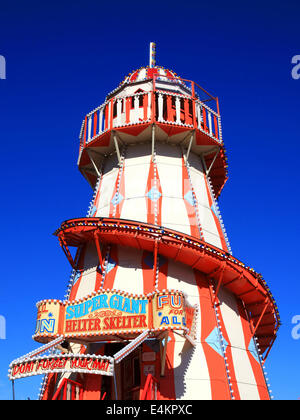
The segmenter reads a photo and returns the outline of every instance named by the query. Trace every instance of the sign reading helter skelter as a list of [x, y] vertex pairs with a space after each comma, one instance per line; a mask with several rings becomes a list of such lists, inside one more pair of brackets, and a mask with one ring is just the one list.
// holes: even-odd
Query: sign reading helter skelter
[[191, 340], [195, 339], [195, 324], [194, 319], [198, 308], [187, 304], [185, 295], [179, 291], [170, 291], [154, 292], [147, 295], [134, 295], [121, 291], [101, 289], [86, 297], [75, 301], [44, 300], [37, 303], [38, 312], [34, 340], [41, 342], [46, 342], [58, 336], [63, 336], [67, 339], [78, 339], [83, 338], [89, 341], [99, 340], [99, 337], [123, 336], [135, 336], [147, 330], [154, 334], [163, 330], [179, 330]]

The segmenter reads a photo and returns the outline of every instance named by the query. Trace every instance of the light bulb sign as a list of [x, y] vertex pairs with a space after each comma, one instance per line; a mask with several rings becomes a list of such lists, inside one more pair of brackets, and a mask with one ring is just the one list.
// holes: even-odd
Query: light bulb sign
[[12, 380], [40, 374], [70, 372], [77, 372], [94, 374], [112, 376], [114, 371], [114, 361], [112, 357], [90, 355], [74, 354], [66, 354], [62, 355], [58, 355], [39, 357], [35, 357], [24, 359], [19, 359], [11, 363], [9, 374], [9, 379]]
[[63, 302], [56, 300], [44, 300], [37, 304], [38, 312], [34, 340], [41, 342], [46, 342], [60, 335], [66, 338], [85, 338], [90, 341], [108, 338], [117, 335], [135, 335], [147, 330], [154, 332], [166, 329], [178, 329], [189, 335], [193, 335], [195, 308], [187, 304], [185, 297], [182, 292], [174, 291], [155, 292], [146, 296], [142, 295], [131, 295], [122, 291], [108, 290], [101, 290], [80, 300], [69, 302]]

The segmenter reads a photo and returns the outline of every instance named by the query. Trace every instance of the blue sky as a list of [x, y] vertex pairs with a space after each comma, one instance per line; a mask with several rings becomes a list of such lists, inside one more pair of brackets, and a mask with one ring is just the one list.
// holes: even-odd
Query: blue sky
[[[53, 233], [64, 219], [85, 215], [93, 192], [77, 169], [78, 136], [82, 119], [86, 113], [102, 103], [106, 94], [115, 88], [128, 73], [148, 63], [149, 41], [157, 42], [157, 64], [172, 69], [184, 78], [194, 80], [220, 99], [223, 130], [229, 165], [229, 179], [218, 201], [234, 255], [263, 274], [277, 301], [283, 323], [266, 365], [275, 399], [300, 399], [300, 374], [299, 359], [300, 341], [292, 338], [292, 317], [300, 313], [299, 301], [300, 291], [298, 270], [299, 208], [299, 128], [300, 80], [291, 78], [292, 56], [300, 54], [299, 31], [299, 3], [295, 1], [214, 1], [130, 2], [116, 1], [109, 3], [90, 0], [38, 2], [28, 0], [2, 3], [0, 11], [0, 54], [6, 58], [7, 78], [0, 81], [1, 173], [1, 216], [2, 220], [0, 314], [6, 318], [6, 340], [0, 340], [0, 399], [11, 399], [11, 386], [7, 378], [7, 369], [10, 361], [38, 347], [32, 339], [36, 313], [35, 303], [44, 298], [63, 298], [71, 269]], [[15, 381], [17, 399], [36, 399], [42, 376]]]

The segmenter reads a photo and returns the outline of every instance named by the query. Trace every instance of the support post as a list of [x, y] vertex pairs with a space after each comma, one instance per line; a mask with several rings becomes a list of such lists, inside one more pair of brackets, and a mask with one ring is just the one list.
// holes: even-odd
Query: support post
[[219, 153], [220, 149], [218, 148], [212, 161], [209, 168], [206, 173], [206, 176], [209, 176], [209, 174], [213, 166], [213, 164], [214, 164], [217, 157]]
[[169, 332], [166, 332], [165, 337], [164, 335], [165, 344], [163, 348], [163, 349], [161, 357], [161, 371], [160, 375], [163, 376], [164, 376], [165, 372], [165, 368], [166, 354], [168, 342]]
[[103, 261], [100, 245], [99, 241], [98, 232], [96, 231], [95, 230], [94, 235], [95, 243], [100, 264], [101, 268], [101, 271], [103, 271]]
[[114, 375], [113, 373], [114, 382], [115, 398], [115, 400], [118, 400], [117, 385], [116, 381], [115, 366], [114, 367]]
[[262, 365], [264, 365], [267, 358], [269, 354], [271, 349], [272, 349], [273, 344], [276, 338], [276, 335], [275, 335], [272, 340], [266, 353], [264, 356], [263, 360], [261, 361]]
[[94, 188], [94, 187], [90, 180], [86, 174], [85, 170], [79, 167], [79, 170], [84, 177], [87, 181], [89, 185], [90, 185], [93, 190]]
[[204, 155], [203, 152], [200, 156], [201, 161], [202, 163], [203, 169], [206, 175], [207, 171], [207, 168]]
[[63, 233], [60, 233], [58, 237], [59, 238], [59, 242], [62, 249], [65, 254], [73, 269], [75, 269], [75, 264], [71, 254], [66, 244]]
[[192, 131], [190, 139], [189, 144], [185, 157], [185, 161], [186, 163], [189, 157], [190, 152], [193, 140], [195, 136], [195, 131]]
[[89, 157], [96, 172], [98, 178], [100, 175], [100, 173], [96, 165], [92, 156], [91, 155], [91, 150], [89, 150], [88, 148], [86, 149]]
[[12, 380], [12, 396], [14, 402], [15, 400], [15, 393], [14, 380]]
[[155, 239], [154, 248], [154, 255], [153, 272], [153, 286], [155, 287], [156, 276], [157, 266], [157, 262], [158, 246], [158, 239]]
[[215, 304], [218, 294], [223, 278], [224, 271], [225, 269], [225, 263], [222, 268], [221, 269], [221, 270], [217, 286], [214, 299], [213, 301], [213, 305]]
[[83, 145], [83, 149], [86, 145], [87, 131], [87, 116], [85, 117], [84, 128], [84, 136]]
[[252, 334], [252, 338], [253, 338], [257, 329], [258, 328], [261, 321], [266, 311], [269, 304], [266, 298], [265, 305], [265, 306], [260, 316], [260, 317], [255, 326]]
[[118, 142], [116, 135], [116, 134], [113, 130], [113, 138], [116, 151], [118, 159], [119, 165], [121, 165], [121, 158]]
[[152, 162], [154, 162], [154, 158], [155, 142], [155, 124], [153, 124], [152, 127], [152, 151], [151, 149], [152, 157]]

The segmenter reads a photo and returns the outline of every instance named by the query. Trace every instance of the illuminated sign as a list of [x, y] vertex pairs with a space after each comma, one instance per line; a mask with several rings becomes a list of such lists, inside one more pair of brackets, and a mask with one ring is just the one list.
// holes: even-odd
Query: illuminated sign
[[9, 379], [12, 380], [40, 374], [67, 372], [77, 372], [94, 374], [112, 376], [114, 370], [113, 357], [90, 355], [74, 354], [70, 354], [38, 357], [34, 357], [25, 359], [17, 360], [11, 363], [9, 373]]
[[120, 291], [108, 290], [99, 290], [98, 292], [76, 301], [69, 302], [63, 302], [56, 300], [45, 300], [37, 303], [38, 313], [34, 340], [43, 342], [60, 335], [66, 338], [87, 337], [91, 339], [95, 337], [111, 336], [115, 334], [133, 334], [140, 333], [148, 329], [153, 332], [165, 329], [181, 329], [186, 334], [192, 335], [194, 317], [196, 308], [187, 304], [184, 294], [178, 291], [171, 291], [155, 292], [146, 296], [142, 295], [137, 296]]

